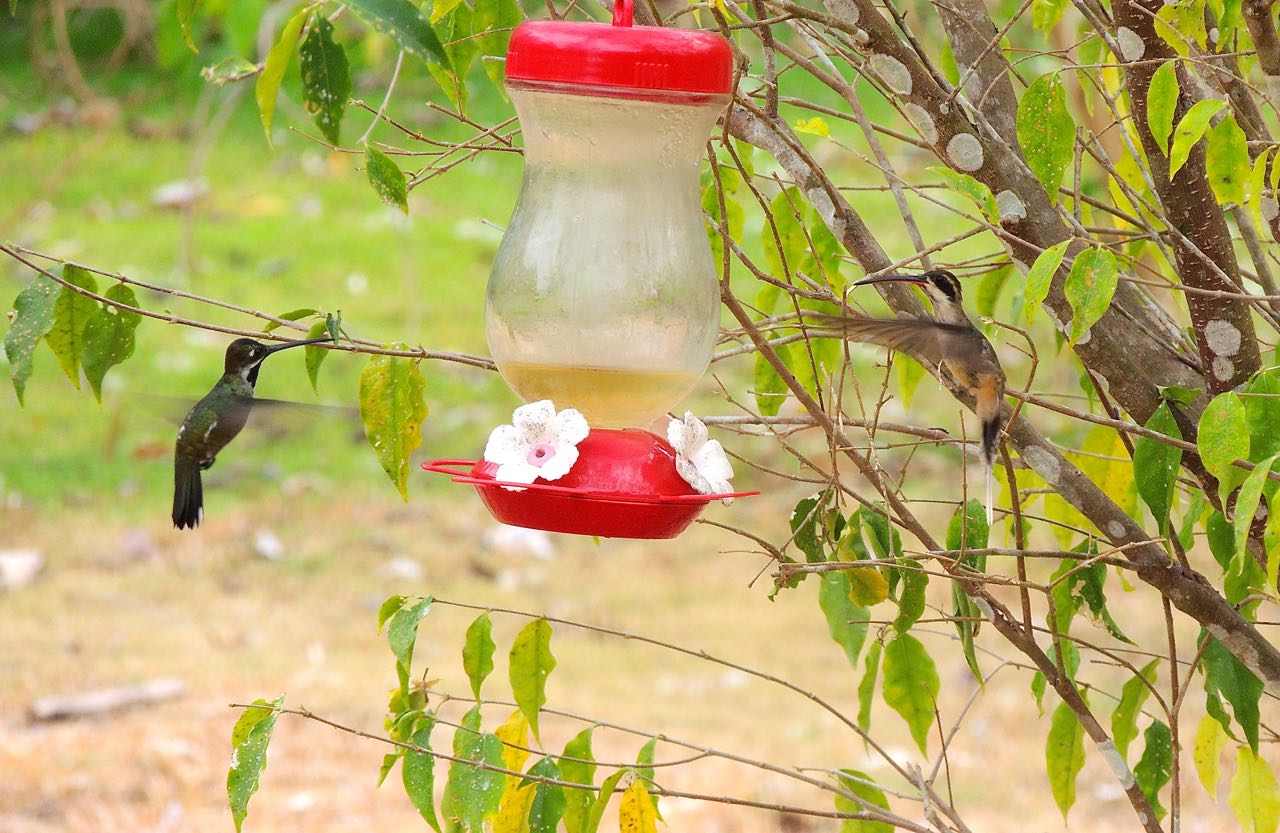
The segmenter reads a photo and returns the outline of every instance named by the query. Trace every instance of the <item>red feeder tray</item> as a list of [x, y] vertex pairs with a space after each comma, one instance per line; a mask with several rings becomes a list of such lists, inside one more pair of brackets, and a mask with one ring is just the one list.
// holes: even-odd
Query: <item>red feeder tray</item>
[[[758, 490], [708, 495], [697, 493], [676, 471], [674, 449], [662, 438], [641, 429], [593, 429], [578, 446], [579, 457], [570, 471], [554, 483], [511, 483], [494, 479], [498, 465], [482, 461], [460, 460], [435, 460], [422, 464], [425, 470], [452, 476], [453, 482], [473, 485], [494, 518], [504, 524], [555, 532], [613, 538], [655, 539], [675, 537], [685, 530], [711, 500], [758, 495]], [[520, 487], [518, 492], [503, 486]]]

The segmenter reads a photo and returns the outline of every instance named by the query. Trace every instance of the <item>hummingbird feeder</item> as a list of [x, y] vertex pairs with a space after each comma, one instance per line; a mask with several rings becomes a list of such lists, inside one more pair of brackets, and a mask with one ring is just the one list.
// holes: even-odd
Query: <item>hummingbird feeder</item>
[[697, 175], [706, 144], [731, 95], [732, 53], [724, 38], [711, 32], [632, 25], [632, 0], [617, 0], [611, 25], [590, 22], [526, 21], [513, 30], [506, 61], [506, 84], [525, 137], [525, 164], [520, 195], [496, 256], [487, 290], [485, 316], [488, 347], [505, 382], [526, 401], [508, 425], [494, 429], [481, 461], [436, 460], [423, 467], [474, 487], [497, 520], [513, 525], [601, 537], [668, 538], [682, 532], [709, 502], [757, 493], [731, 491], [732, 469], [719, 443], [707, 438], [706, 427], [691, 415], [669, 422], [666, 439], [638, 428], [668, 412], [692, 391], [709, 364], [718, 333], [719, 301], [716, 273], [702, 217]]

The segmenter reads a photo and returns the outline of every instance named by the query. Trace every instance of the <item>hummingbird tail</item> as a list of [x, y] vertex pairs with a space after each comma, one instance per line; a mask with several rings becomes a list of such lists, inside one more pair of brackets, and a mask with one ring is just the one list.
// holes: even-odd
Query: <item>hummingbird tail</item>
[[994, 522], [994, 468], [997, 446], [1002, 426], [1000, 417], [998, 414], [993, 418], [983, 422], [982, 447], [983, 456], [986, 464], [986, 511], [988, 526]]
[[172, 519], [177, 529], [196, 528], [202, 520], [203, 494], [201, 472], [197, 462], [179, 459], [175, 461], [175, 480]]
[[989, 464], [986, 469], [985, 498], [986, 517], [989, 528], [994, 522], [994, 473], [992, 468]]

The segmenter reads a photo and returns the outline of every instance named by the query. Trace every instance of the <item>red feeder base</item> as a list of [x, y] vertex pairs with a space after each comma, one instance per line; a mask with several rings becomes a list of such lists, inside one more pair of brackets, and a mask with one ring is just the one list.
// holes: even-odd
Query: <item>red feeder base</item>
[[697, 493], [675, 470], [675, 452], [663, 438], [639, 429], [593, 429], [578, 446], [579, 458], [569, 473], [553, 483], [518, 484], [494, 480], [497, 464], [465, 460], [437, 460], [422, 464], [425, 470], [452, 476], [453, 482], [473, 485], [494, 518], [503, 524], [563, 533], [616, 538], [655, 539], [675, 537], [687, 528], [709, 502], [723, 498], [754, 496], [757, 491], [707, 495]]

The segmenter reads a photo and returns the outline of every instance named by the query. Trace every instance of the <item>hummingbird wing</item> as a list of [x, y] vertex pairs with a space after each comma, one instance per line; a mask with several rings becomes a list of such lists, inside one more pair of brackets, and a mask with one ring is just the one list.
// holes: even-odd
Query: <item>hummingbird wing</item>
[[969, 333], [968, 329], [960, 325], [947, 324], [926, 320], [904, 319], [881, 319], [859, 316], [806, 315], [807, 320], [816, 322], [822, 329], [838, 329], [847, 339], [875, 344], [897, 351], [906, 353], [934, 365], [941, 363], [944, 357], [952, 352], [953, 345]]

